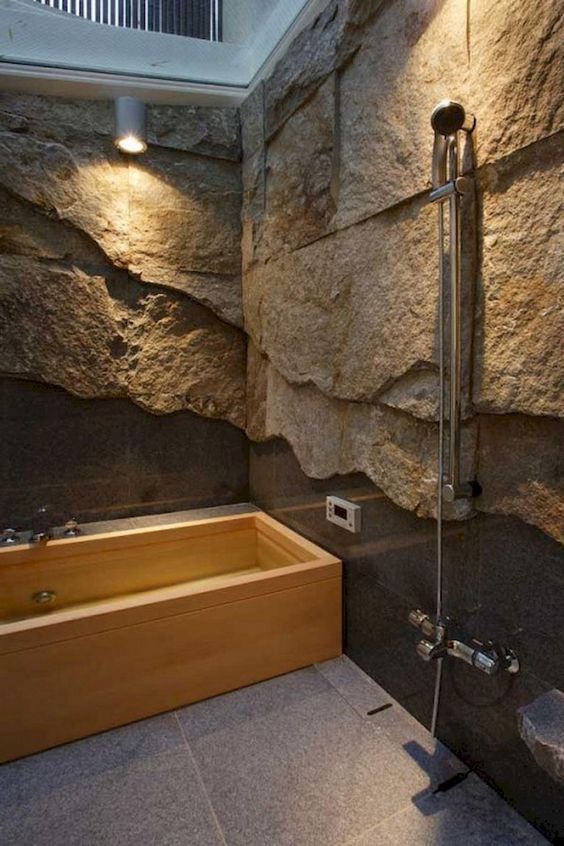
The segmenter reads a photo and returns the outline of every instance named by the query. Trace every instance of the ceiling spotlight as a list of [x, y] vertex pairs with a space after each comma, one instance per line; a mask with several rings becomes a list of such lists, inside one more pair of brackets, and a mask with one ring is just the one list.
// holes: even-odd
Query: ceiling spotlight
[[147, 148], [145, 124], [145, 104], [139, 99], [127, 96], [116, 98], [115, 105], [115, 144], [122, 152], [130, 154], [139, 154], [145, 152]]

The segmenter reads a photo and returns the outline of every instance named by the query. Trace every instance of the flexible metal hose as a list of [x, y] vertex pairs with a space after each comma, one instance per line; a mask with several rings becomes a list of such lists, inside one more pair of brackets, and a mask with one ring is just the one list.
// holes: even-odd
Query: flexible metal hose
[[[438, 445], [437, 498], [437, 525], [436, 550], [437, 556], [436, 609], [437, 621], [442, 617], [443, 587], [443, 499], [442, 494], [444, 455], [444, 413], [445, 399], [444, 395], [445, 381], [444, 348], [444, 269], [443, 265], [444, 245], [444, 213], [443, 206], [441, 202], [438, 207], [439, 303], [438, 313], [439, 331], [439, 404], [438, 414], [439, 418]], [[436, 736], [441, 687], [443, 658], [437, 659], [431, 728], [432, 737]]]

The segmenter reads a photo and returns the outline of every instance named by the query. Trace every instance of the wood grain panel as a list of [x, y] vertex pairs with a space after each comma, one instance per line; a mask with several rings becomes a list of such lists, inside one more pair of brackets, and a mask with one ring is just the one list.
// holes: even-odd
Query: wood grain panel
[[0, 761], [5, 761], [265, 679], [341, 654], [341, 581], [340, 576], [219, 605], [9, 653], [0, 657], [0, 689], [3, 693], [0, 720]]

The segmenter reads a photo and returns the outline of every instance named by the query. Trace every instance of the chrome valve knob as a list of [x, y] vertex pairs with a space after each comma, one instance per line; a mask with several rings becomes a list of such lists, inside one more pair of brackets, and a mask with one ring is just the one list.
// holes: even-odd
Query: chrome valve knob
[[65, 537], [74, 537], [80, 534], [80, 529], [77, 520], [71, 519], [65, 523], [63, 533]]
[[410, 624], [421, 631], [426, 637], [433, 638], [437, 638], [437, 627], [430, 617], [419, 609], [411, 610], [408, 616], [408, 620]]
[[442, 643], [434, 643], [428, 640], [424, 639], [417, 644], [416, 649], [417, 654], [426, 662], [429, 662], [447, 656], [447, 647]]
[[5, 545], [9, 545], [18, 543], [20, 539], [17, 530], [12, 528], [8, 528], [3, 531], [0, 539], [0, 543]]

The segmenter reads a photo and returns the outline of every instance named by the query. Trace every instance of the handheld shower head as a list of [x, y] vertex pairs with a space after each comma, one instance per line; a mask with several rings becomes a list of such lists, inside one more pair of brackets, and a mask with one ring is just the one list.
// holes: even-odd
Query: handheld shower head
[[431, 126], [436, 133], [444, 137], [449, 136], [462, 129], [465, 128], [466, 118], [466, 114], [463, 106], [456, 102], [448, 99], [445, 99], [438, 103], [431, 115]]
[[466, 114], [464, 107], [460, 104], [450, 99], [446, 99], [439, 102], [432, 112], [431, 119], [431, 125], [434, 131], [434, 138], [432, 168], [432, 184], [434, 188], [438, 187], [446, 181], [448, 146], [456, 141], [453, 137], [460, 130], [473, 131], [475, 121], [473, 116]]

